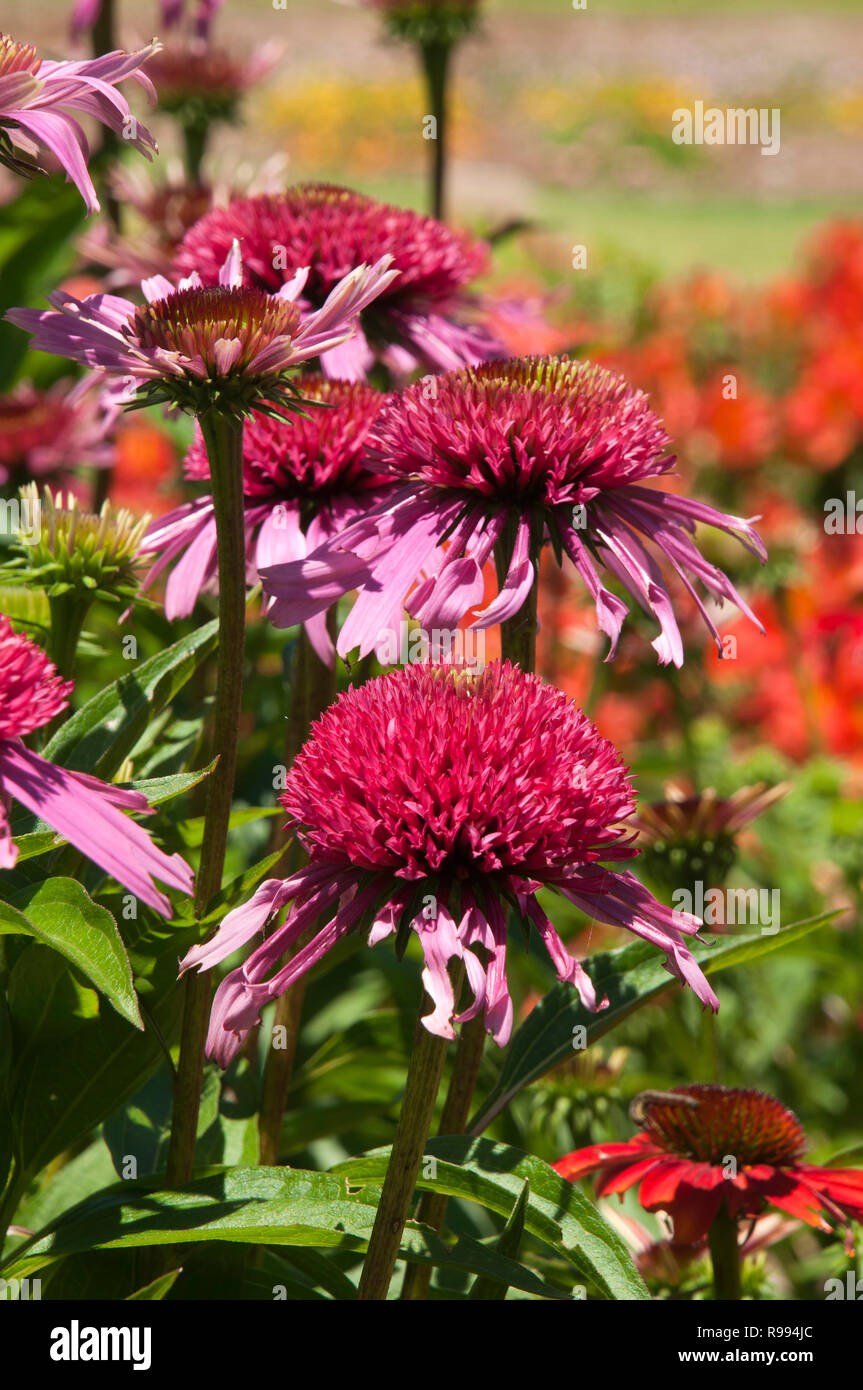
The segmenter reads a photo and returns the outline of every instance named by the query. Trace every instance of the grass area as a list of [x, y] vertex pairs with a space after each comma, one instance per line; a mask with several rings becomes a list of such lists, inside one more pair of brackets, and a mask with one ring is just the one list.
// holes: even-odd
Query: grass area
[[[821, 222], [841, 216], [863, 217], [860, 200], [774, 198], [770, 200], [747, 198], [688, 199], [653, 193], [607, 191], [574, 191], [546, 185], [538, 190], [534, 206], [525, 210], [525, 216], [538, 223], [537, 230], [560, 238], [560, 266], [546, 262], [545, 269], [557, 277], [603, 270], [603, 263], [631, 260], [656, 270], [664, 276], [679, 277], [699, 267], [714, 267], [745, 283], [779, 276], [795, 267], [803, 244]], [[357, 179], [353, 185], [376, 197], [425, 211], [425, 185], [421, 179]], [[499, 249], [495, 259], [502, 268], [512, 270], [534, 265], [516, 238]], [[571, 272], [571, 246], [583, 243], [588, 249], [588, 272]], [[457, 222], [460, 214], [456, 205], [452, 213]]]
[[820, 221], [844, 214], [861, 216], [860, 200], [812, 199], [784, 199], [760, 200], [743, 198], [685, 199], [635, 192], [573, 192], [545, 187], [539, 194], [539, 214], [545, 225], [567, 237], [567, 244], [585, 244], [589, 251], [608, 249], [647, 263], [666, 275], [679, 275], [699, 266], [709, 265], [728, 272], [742, 280], [757, 280], [781, 273], [792, 266], [801, 243]]

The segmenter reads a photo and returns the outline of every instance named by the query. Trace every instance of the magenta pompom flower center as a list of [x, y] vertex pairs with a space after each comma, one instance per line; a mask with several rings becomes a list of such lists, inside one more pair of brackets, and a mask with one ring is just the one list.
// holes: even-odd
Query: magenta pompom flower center
[[[330, 381], [320, 376], [308, 374], [295, 378], [295, 386], [308, 407], [303, 415], [296, 415], [289, 430], [267, 416], [254, 411], [247, 421], [244, 439], [244, 490], [246, 498], [259, 502], [267, 499], [311, 501], [317, 512], [331, 496], [358, 491], [366, 492], [381, 481], [367, 469], [364, 459], [366, 437], [386, 397], [367, 384]], [[189, 480], [209, 479], [209, 465], [202, 437], [198, 431], [184, 463], [184, 473]]]
[[214, 279], [235, 238], [240, 239], [248, 281], [270, 291], [278, 290], [297, 265], [311, 267], [305, 293], [317, 305], [355, 264], [376, 262], [382, 255], [391, 254], [400, 276], [380, 299], [382, 304], [404, 299], [431, 301], [446, 300], [487, 268], [486, 247], [419, 213], [384, 204], [345, 188], [324, 184], [305, 184], [279, 195], [263, 194], [233, 201], [227, 209], [214, 209], [188, 232], [178, 254], [178, 265], [184, 274], [196, 269], [205, 281]]
[[387, 869], [401, 878], [440, 876], [463, 882], [502, 872], [534, 877], [598, 859], [599, 847], [621, 837], [610, 826], [632, 806], [631, 784], [614, 748], [562, 693], [506, 664], [489, 666], [482, 674], [415, 665], [347, 693], [321, 719], [290, 772], [282, 801], [296, 824], [303, 827], [312, 854], [366, 869]]
[[430, 393], [422, 382], [408, 389], [383, 418], [370, 443], [377, 466], [432, 485], [477, 493], [501, 502], [555, 506], [588, 501], [601, 490], [667, 471], [675, 461], [666, 455], [670, 441], [646, 396], [614, 373], [589, 363], [552, 358], [526, 358], [486, 364], [445, 375]]
[[73, 683], [62, 679], [44, 652], [22, 635], [16, 633], [5, 616], [0, 614], [0, 740], [21, 738], [50, 722], [68, 703]]

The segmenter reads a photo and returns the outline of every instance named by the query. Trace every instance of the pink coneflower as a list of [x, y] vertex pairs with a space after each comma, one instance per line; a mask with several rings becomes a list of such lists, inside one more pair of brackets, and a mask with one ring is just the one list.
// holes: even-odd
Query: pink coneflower
[[350, 381], [364, 377], [378, 357], [398, 376], [405, 376], [419, 366], [444, 370], [502, 355], [501, 346], [469, 318], [474, 308], [466, 288], [487, 266], [487, 247], [419, 213], [380, 203], [347, 189], [320, 183], [296, 186], [282, 195], [263, 195], [235, 201], [206, 215], [185, 237], [176, 261], [182, 274], [196, 267], [206, 283], [214, 283], [220, 264], [235, 238], [240, 242], [249, 283], [271, 292], [279, 289], [296, 265], [310, 266], [303, 294], [311, 307], [319, 305], [351, 265], [390, 255], [400, 277], [362, 317], [360, 333], [340, 350], [322, 354], [321, 364], [325, 374]]
[[[641, 538], [648, 537], [691, 594], [721, 650], [719, 631], [692, 583], [697, 579], [720, 604], [727, 597], [758, 623], [726, 575], [704, 559], [691, 537], [699, 521], [734, 535], [760, 559], [767, 559], [763, 544], [748, 521], [644, 484], [672, 470], [668, 437], [644, 394], [613, 373], [585, 362], [539, 357], [488, 364], [415, 384], [394, 400], [369, 436], [370, 465], [401, 483], [391, 498], [308, 559], [262, 572], [266, 588], [277, 600], [271, 616], [281, 626], [312, 617], [340, 575], [344, 590], [361, 589], [338, 639], [338, 650], [343, 656], [358, 646], [363, 655], [375, 648], [380, 632], [396, 624], [404, 607], [427, 628], [450, 625], [483, 599], [483, 567], [499, 541], [508, 545], [508, 570], [499, 595], [472, 624], [479, 629], [510, 619], [521, 609], [534, 585], [540, 547], [549, 540], [559, 558], [569, 556], [595, 601], [598, 624], [612, 641], [608, 659], [614, 656], [627, 605], [603, 586], [597, 568], [608, 569], [662, 629], [653, 643], [661, 663], [683, 664], [683, 644], [660, 566]], [[446, 539], [446, 558], [435, 574], [419, 583], [421, 571]], [[377, 528], [379, 545], [369, 555], [370, 540]]]
[[233, 51], [204, 45], [194, 40], [164, 48], [148, 62], [147, 73], [158, 89], [160, 111], [194, 121], [205, 119], [213, 121], [234, 119], [240, 99], [249, 87], [270, 71], [275, 60], [275, 51], [270, 47], [259, 47], [248, 60]]
[[385, 256], [371, 268], [363, 264], [340, 279], [320, 309], [303, 318], [295, 300], [304, 286], [307, 270], [300, 268], [276, 295], [245, 285], [239, 247], [234, 242], [219, 273], [217, 286], [205, 286], [195, 272], [176, 286], [160, 275], [143, 282], [144, 307], [110, 294], [95, 294], [81, 301], [61, 289], [48, 297], [54, 310], [14, 309], [5, 317], [33, 334], [33, 346], [125, 380], [128, 388], [127, 400], [142, 404], [169, 403], [198, 415], [211, 408], [241, 417], [255, 407], [281, 413], [296, 410], [296, 391], [289, 374], [295, 366], [345, 341], [354, 332], [356, 317], [396, 276]]
[[[634, 806], [630, 779], [614, 748], [562, 693], [510, 664], [495, 662], [478, 676], [452, 665], [411, 665], [345, 692], [322, 716], [291, 769], [281, 801], [309, 854], [310, 863], [287, 880], [267, 880], [248, 903], [227, 915], [214, 939], [189, 951], [181, 967], [209, 969], [251, 939], [289, 902], [289, 917], [220, 986], [213, 1005], [208, 1052], [226, 1066], [266, 1003], [283, 992], [351, 929], [370, 928], [369, 945], [394, 935], [397, 952], [404, 949], [412, 930], [419, 937], [425, 961], [423, 983], [435, 1006], [424, 1027], [442, 1037], [453, 1038], [453, 1024], [483, 1013], [486, 1030], [503, 1046], [511, 1034], [513, 1010], [506, 980], [506, 924], [511, 911], [541, 935], [560, 979], [573, 983], [587, 1009], [603, 1008], [582, 965], [570, 955], [534, 895], [539, 887], [553, 887], [593, 918], [626, 927], [665, 951], [667, 968], [715, 1009], [719, 1005], [682, 935], [699, 929], [697, 919], [675, 916], [650, 895], [631, 873], [601, 869], [598, 860], [624, 860], [635, 852], [615, 824]], [[458, 1016], [447, 962], [462, 959], [474, 1002]], [[276, 970], [281, 956], [321, 914], [331, 920], [286, 966]]]
[[73, 682], [63, 682], [43, 652], [25, 637], [14, 632], [6, 616], [0, 614], [0, 868], [10, 869], [15, 865], [18, 851], [11, 838], [7, 812], [14, 797], [146, 904], [168, 918], [173, 914], [169, 899], [155, 888], [154, 878], [183, 893], [193, 893], [193, 871], [178, 854], [168, 856], [155, 845], [144, 829], [122, 814], [119, 808], [148, 813], [153, 809], [141, 793], [112, 786], [86, 774], [57, 767], [25, 746], [22, 738], [49, 723], [67, 705]]
[[628, 1142], [598, 1144], [570, 1153], [553, 1165], [561, 1175], [573, 1181], [598, 1171], [597, 1196], [621, 1195], [638, 1184], [638, 1201], [647, 1212], [666, 1211], [673, 1219], [675, 1241], [691, 1245], [706, 1236], [723, 1203], [732, 1220], [756, 1218], [769, 1205], [826, 1232], [832, 1229], [827, 1218], [863, 1221], [863, 1170], [812, 1166], [801, 1161], [806, 1139], [798, 1119], [775, 1098], [760, 1091], [704, 1084], [674, 1087], [670, 1093], [645, 1093], [641, 1133]]
[[150, 159], [157, 148], [154, 140], [147, 128], [135, 121], [125, 98], [116, 90], [117, 84], [130, 77], [143, 86], [152, 103], [157, 99], [152, 83], [140, 67], [162, 47], [156, 42], [133, 54], [118, 50], [91, 60], [51, 62], [40, 59], [35, 48], [0, 34], [0, 162], [19, 172], [33, 172], [33, 161], [44, 149], [52, 152], [80, 192], [91, 215], [101, 207], [87, 168], [89, 149], [83, 129], [73, 113], [94, 117]]
[[[364, 464], [365, 439], [386, 397], [364, 383], [344, 383], [310, 375], [297, 378], [296, 385], [304, 401], [322, 405], [297, 418], [290, 427], [257, 412], [247, 420], [243, 444], [244, 503], [247, 544], [247, 582], [257, 583], [259, 566], [302, 556], [364, 512], [387, 491], [390, 483], [371, 474]], [[167, 566], [173, 565], [165, 593], [165, 613], [170, 619], [189, 615], [201, 591], [217, 588], [216, 524], [212, 496], [205, 496], [172, 511], [153, 524], [141, 544], [141, 552], [157, 555], [148, 583]], [[185, 478], [206, 481], [211, 474], [199, 427], [185, 461]], [[331, 665], [335, 655], [323, 612], [307, 624], [308, 635], [320, 657]]]
[[65, 477], [68, 471], [83, 467], [107, 467], [114, 461], [114, 446], [109, 437], [117, 412], [107, 408], [104, 396], [92, 381], [72, 382], [66, 380], [57, 382], [46, 390], [37, 389], [31, 382], [22, 382], [9, 394], [0, 396], [0, 483], [19, 484], [33, 479]]

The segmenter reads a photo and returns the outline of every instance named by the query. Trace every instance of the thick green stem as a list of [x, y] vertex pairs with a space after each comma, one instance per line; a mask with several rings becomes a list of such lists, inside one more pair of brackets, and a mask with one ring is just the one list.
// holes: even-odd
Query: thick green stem
[[434, 139], [430, 140], [431, 156], [430, 206], [432, 215], [439, 220], [443, 220], [445, 213], [445, 189], [447, 122], [448, 117], [447, 96], [447, 84], [451, 45], [445, 42], [431, 42], [421, 46], [421, 57], [431, 109], [435, 124]]
[[[282, 1123], [292, 1074], [306, 986], [303, 976], [277, 999], [273, 1019], [273, 1030], [264, 1068], [258, 1124], [260, 1164], [271, 1165], [277, 1164]], [[301, 627], [294, 658], [291, 687], [291, 700], [285, 743], [285, 766], [289, 768], [306, 740], [311, 725], [335, 698], [336, 672], [321, 661], [312, 647], [305, 630]], [[314, 924], [297, 942], [285, 958], [285, 963], [303, 947], [317, 928]], [[274, 848], [285, 840], [278, 822], [275, 830]]]
[[[480, 1068], [485, 1038], [485, 1020], [481, 1014], [461, 1026], [449, 1088], [437, 1132], [439, 1136], [459, 1136], [463, 1134], [470, 1116], [475, 1088]], [[427, 1264], [412, 1264], [407, 1267], [401, 1294], [401, 1300], [414, 1301], [424, 1299], [430, 1286], [432, 1267]], [[442, 1229], [448, 1203], [447, 1196], [425, 1191], [420, 1201], [416, 1218], [437, 1232]]]
[[[358, 1290], [358, 1299], [362, 1301], [381, 1301], [386, 1299], [414, 1192], [425, 1145], [429, 1134], [448, 1045], [448, 1041], [425, 1030], [420, 1018], [417, 1025], [400, 1115], [382, 1192]], [[429, 1012], [431, 1002], [424, 997], [421, 1014]]]
[[59, 674], [70, 680], [74, 673], [77, 648], [90, 603], [73, 593], [49, 599], [50, 620], [50, 631], [46, 649]]
[[[221, 885], [235, 775], [242, 700], [245, 629], [245, 535], [242, 478], [243, 422], [211, 410], [199, 418], [210, 465], [216, 526], [219, 575], [219, 659], [213, 727], [213, 746], [220, 759], [209, 779], [201, 857], [196, 881], [195, 915], [201, 917]], [[167, 1182], [174, 1187], [186, 1182], [192, 1173], [212, 986], [210, 972], [187, 974], [180, 1052], [175, 1083], [171, 1139], [167, 1162]]]
[[201, 182], [201, 167], [207, 144], [209, 129], [205, 122], [190, 122], [182, 127], [184, 166], [187, 178], [190, 184], [195, 187], [199, 186]]
[[[538, 568], [539, 558], [537, 554], [534, 558], [537, 571], [537, 577], [523, 606], [514, 616], [501, 624], [501, 657], [518, 664], [523, 671], [533, 673], [536, 667], [537, 610], [538, 598]], [[503, 586], [509, 567], [513, 541], [506, 532], [495, 547], [495, 561], [498, 585]]]
[[741, 1262], [738, 1238], [737, 1222], [731, 1217], [724, 1199], [708, 1233], [708, 1238], [713, 1270], [713, 1296], [715, 1301], [738, 1301], [742, 1298], [741, 1281]]

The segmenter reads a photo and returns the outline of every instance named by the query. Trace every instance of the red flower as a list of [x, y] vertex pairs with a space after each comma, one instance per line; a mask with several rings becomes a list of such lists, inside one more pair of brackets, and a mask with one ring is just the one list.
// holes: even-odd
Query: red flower
[[705, 1237], [724, 1200], [731, 1218], [755, 1218], [768, 1204], [824, 1231], [833, 1229], [827, 1215], [848, 1225], [848, 1217], [863, 1221], [863, 1170], [817, 1167], [800, 1162], [806, 1139], [798, 1119], [776, 1099], [760, 1091], [694, 1083], [666, 1093], [648, 1092], [640, 1099], [642, 1132], [629, 1142], [598, 1144], [570, 1153], [552, 1166], [571, 1181], [598, 1170], [597, 1197], [620, 1194], [639, 1183], [638, 1200], [647, 1212], [665, 1211], [673, 1218], [675, 1242], [691, 1245]]

